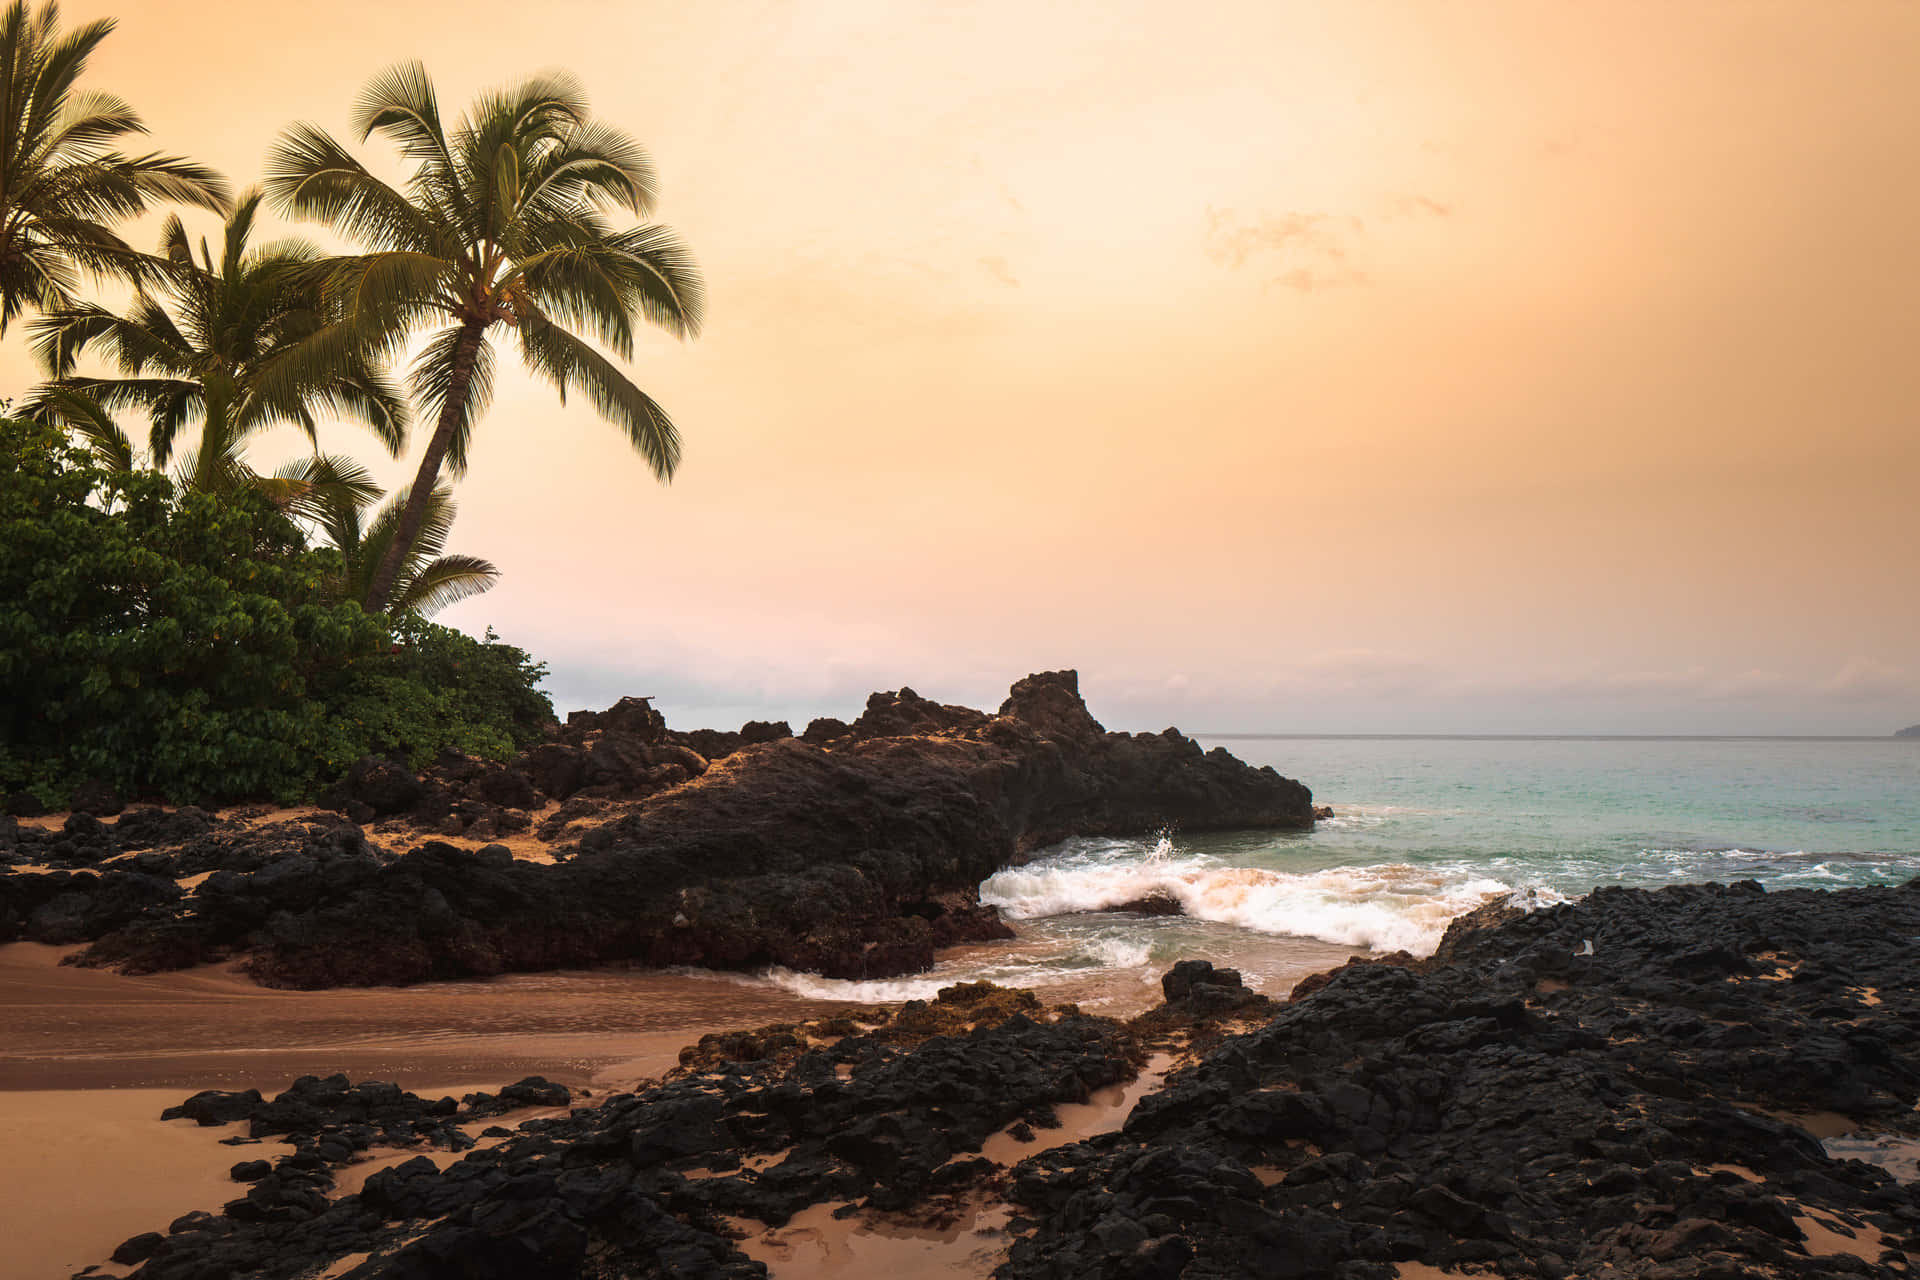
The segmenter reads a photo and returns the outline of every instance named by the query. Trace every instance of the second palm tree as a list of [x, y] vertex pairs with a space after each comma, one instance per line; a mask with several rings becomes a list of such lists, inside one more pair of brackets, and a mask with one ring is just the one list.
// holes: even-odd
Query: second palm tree
[[490, 396], [494, 365], [489, 333], [502, 326], [516, 330], [522, 360], [560, 391], [584, 390], [602, 415], [623, 429], [659, 479], [670, 479], [680, 457], [679, 437], [668, 415], [576, 327], [623, 359], [631, 358], [636, 321], [644, 320], [684, 338], [697, 332], [703, 308], [703, 284], [688, 254], [668, 229], [648, 224], [617, 230], [607, 216], [618, 209], [644, 218], [654, 206], [654, 177], [644, 152], [627, 134], [591, 119], [583, 93], [570, 77], [551, 73], [482, 96], [450, 132], [443, 124], [430, 78], [419, 64], [403, 64], [373, 79], [355, 104], [354, 123], [363, 140], [377, 133], [396, 143], [414, 168], [402, 191], [374, 176], [325, 131], [306, 123], [292, 127], [270, 154], [267, 187], [286, 212], [327, 222], [370, 250], [326, 264], [329, 296], [349, 304], [360, 339], [395, 351], [424, 325], [436, 328], [410, 370], [411, 390], [436, 423], [388, 547], [367, 586], [366, 608], [383, 608], [427, 514], [443, 465], [464, 470], [472, 427]]

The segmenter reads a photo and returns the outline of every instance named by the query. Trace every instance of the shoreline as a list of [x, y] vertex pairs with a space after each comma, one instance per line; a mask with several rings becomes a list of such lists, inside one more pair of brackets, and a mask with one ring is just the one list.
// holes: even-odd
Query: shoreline
[[[1827, 1275], [1838, 1265], [1896, 1278], [1920, 1244], [1920, 1104], [1905, 1030], [1920, 1011], [1920, 880], [1897, 889], [1764, 892], [1757, 884], [1593, 891], [1579, 902], [1524, 913], [1495, 904], [1458, 919], [1433, 958], [1364, 957], [1300, 984], [1297, 998], [1271, 1002], [1203, 962], [1181, 963], [1162, 980], [1167, 1002], [1125, 1026], [1007, 989], [950, 987], [936, 1000], [742, 1031], [744, 1016], [680, 1054], [690, 1032], [658, 1029], [652, 1058], [600, 1059], [573, 1077], [573, 1105], [466, 1155], [380, 1147], [324, 1174], [315, 1228], [360, 1203], [360, 1255], [399, 1260], [440, 1237], [485, 1276], [524, 1274], [522, 1249], [564, 1250], [571, 1235], [529, 1237], [485, 1264], [464, 1217], [415, 1221], [433, 1203], [484, 1203], [536, 1169], [568, 1170], [539, 1203], [616, 1249], [677, 1250], [689, 1274], [742, 1278], [769, 1261], [776, 1280], [954, 1266], [954, 1274], [1040, 1277], [1068, 1255], [1117, 1280], [1138, 1256], [1177, 1276], [1190, 1260], [1259, 1259], [1276, 1246], [1245, 1234], [1253, 1222], [1353, 1280], [1459, 1273], [1463, 1261], [1517, 1277], [1612, 1266], [1630, 1276], [1690, 1252], [1707, 1265], [1767, 1276]], [[294, 1178], [313, 1141], [223, 1148], [175, 1122], [134, 1121], [168, 1090], [0, 1091], [0, 1117], [44, 1154], [66, 1115], [97, 1130], [7, 1194], [113, 1198], [118, 1178], [159, 1181], [257, 1210], [127, 1242], [152, 1277], [187, 1274], [215, 1240], [289, 1278], [338, 1256], [295, 1217], [277, 1219], [272, 1178], [246, 1189], [216, 1176], [224, 1162], [267, 1156]], [[144, 979], [56, 967], [56, 949], [0, 948], [0, 974], [35, 974], [91, 991], [167, 992], [154, 1022], [240, 1007], [425, 1007], [444, 990], [277, 992], [204, 971]], [[62, 1259], [133, 1220], [124, 1214], [61, 1226], [52, 1214], [39, 1235]], [[628, 1186], [620, 1205], [660, 1204], [679, 1216], [606, 1219], [590, 1186]]]
[[320, 807], [254, 825], [271, 811], [243, 809], [226, 819], [196, 808], [119, 810], [112, 824], [83, 812], [51, 825], [0, 817], [0, 941], [87, 942], [83, 963], [143, 974], [238, 958], [261, 985], [292, 988], [377, 986], [622, 964], [742, 971], [778, 966], [840, 979], [877, 979], [925, 971], [943, 947], [1010, 936], [996, 911], [978, 900], [982, 881], [1069, 836], [1237, 829], [1311, 830], [1317, 816], [1307, 787], [1179, 734], [1110, 734], [1087, 711], [1072, 670], [1022, 678], [996, 713], [934, 703], [907, 689], [874, 694], [858, 721], [811, 727], [798, 739], [782, 725], [757, 734], [673, 733], [644, 700], [627, 699], [602, 713], [578, 713], [510, 765], [445, 758], [423, 775], [374, 757], [359, 761]]
[[482, 1085], [537, 1072], [579, 1083], [618, 1078], [624, 1065], [665, 1061], [698, 1035], [749, 1021], [829, 1015], [847, 1002], [814, 1001], [721, 978], [645, 971], [576, 971], [385, 988], [302, 992], [262, 988], [220, 964], [156, 975], [130, 976], [59, 963], [78, 948], [17, 943], [0, 945], [0, 1092], [145, 1088], [242, 1088], [306, 1074], [425, 1078], [448, 1084]]
[[[292, 1149], [270, 1139], [262, 1146], [223, 1146], [220, 1139], [246, 1134], [245, 1124], [202, 1128], [190, 1120], [160, 1121], [160, 1111], [203, 1089], [280, 1091], [299, 1076], [344, 1073], [354, 1080], [388, 1080], [427, 1097], [489, 1089], [535, 1074], [567, 1086], [584, 1102], [664, 1076], [699, 1037], [741, 1025], [831, 1014], [845, 1005], [752, 989], [726, 979], [643, 972], [526, 975], [389, 989], [294, 992], [262, 988], [219, 964], [159, 975], [129, 976], [59, 964], [79, 947], [0, 944], [0, 1145], [12, 1154], [0, 1167], [0, 1204], [33, 1208], [8, 1228], [8, 1275], [51, 1280], [94, 1265], [116, 1275], [107, 1258], [125, 1240], [242, 1194], [227, 1172], [240, 1159], [274, 1158]], [[354, 1169], [354, 1181], [404, 1157], [387, 1155]]]

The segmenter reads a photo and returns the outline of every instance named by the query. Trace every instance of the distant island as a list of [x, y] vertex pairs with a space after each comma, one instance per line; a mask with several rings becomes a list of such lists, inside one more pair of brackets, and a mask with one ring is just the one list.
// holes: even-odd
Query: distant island
[[1916, 724], [1896, 731], [1893, 736], [1897, 738], [1920, 738], [1920, 724]]

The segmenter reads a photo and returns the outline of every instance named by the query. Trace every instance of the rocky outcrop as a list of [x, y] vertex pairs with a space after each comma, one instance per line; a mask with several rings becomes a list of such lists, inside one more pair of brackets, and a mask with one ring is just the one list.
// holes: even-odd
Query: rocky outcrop
[[[144, 1280], [242, 1274], [276, 1280], [318, 1273], [357, 1253], [355, 1277], [466, 1277], [470, 1280], [572, 1280], [583, 1275], [747, 1279], [766, 1270], [739, 1252], [725, 1218], [781, 1224], [809, 1205], [851, 1201], [900, 1210], [980, 1186], [999, 1168], [977, 1154], [989, 1136], [1016, 1124], [1051, 1124], [1055, 1107], [1135, 1074], [1127, 1037], [1120, 1025], [982, 985], [943, 990], [938, 1001], [826, 1024], [773, 1028], [729, 1038], [734, 1055], [705, 1044], [679, 1079], [557, 1117], [484, 1133], [502, 1140], [443, 1169], [424, 1156], [375, 1172], [357, 1194], [327, 1198], [334, 1174], [370, 1136], [386, 1145], [475, 1146], [464, 1128], [474, 1098], [427, 1103], [390, 1084], [304, 1080], [270, 1104], [257, 1093], [200, 1095], [168, 1113], [251, 1119], [254, 1133], [291, 1133], [301, 1145], [295, 1155], [235, 1167], [248, 1192], [216, 1212], [195, 1212], [121, 1246]], [[834, 1043], [801, 1049], [822, 1036]]]
[[[643, 698], [570, 719], [567, 728], [508, 767], [449, 756], [422, 776], [380, 759], [356, 764], [331, 798], [350, 817], [487, 840], [531, 827], [534, 802], [565, 801], [539, 824], [543, 838], [580, 833], [556, 866], [516, 861], [505, 850], [472, 852], [430, 840], [398, 859], [373, 851], [352, 823], [296, 825], [257, 846], [255, 862], [237, 855], [232, 834], [212, 831], [127, 869], [177, 875], [217, 872], [191, 893], [161, 900], [122, 885], [107, 911], [49, 905], [53, 888], [0, 882], [0, 935], [98, 939], [84, 961], [146, 971], [241, 953], [260, 982], [297, 987], [385, 984], [617, 962], [741, 969], [777, 964], [838, 977], [882, 977], [929, 968], [939, 947], [1009, 934], [976, 889], [992, 873], [1067, 835], [1312, 825], [1311, 796], [1304, 786], [1168, 731], [1155, 735], [1108, 734], [1084, 708], [1073, 671], [1027, 676], [995, 715], [931, 702], [908, 689], [873, 695], [861, 718], [824, 742], [795, 739], [785, 723], [746, 725], [739, 746], [708, 758], [671, 731]], [[61, 866], [125, 850], [118, 828], [79, 814], [38, 852]]]
[[1900, 889], [1763, 893], [1756, 884], [1597, 892], [1578, 904], [1459, 927], [1429, 963], [1349, 964], [1252, 1033], [1232, 1040], [1136, 1107], [1120, 1133], [1045, 1154], [1012, 1171], [1012, 1196], [1038, 1224], [996, 1274], [1009, 1280], [1065, 1274], [1096, 1277], [1310, 1274], [1388, 1280], [1399, 1263], [1531, 1277], [1908, 1275], [1920, 1217], [1920, 1191], [1874, 1166], [1832, 1156], [1794, 1117], [1834, 1113], [1868, 1133], [1920, 1133], [1919, 881]]
[[[1814, 1118], [1894, 1141], [1920, 1138], [1919, 882], [1898, 889], [1765, 893], [1751, 885], [1598, 893], [1580, 904], [1464, 925], [1432, 962], [1346, 965], [1304, 997], [1277, 1007], [1205, 961], [1182, 961], [1162, 979], [1169, 1003], [1126, 1026], [984, 983], [945, 989], [936, 1001], [710, 1036], [684, 1050], [674, 1078], [512, 1129], [486, 1129], [500, 1144], [445, 1165], [420, 1157], [374, 1173], [356, 1196], [324, 1194], [360, 1144], [465, 1148], [485, 1095], [428, 1102], [388, 1084], [306, 1079], [270, 1102], [254, 1091], [195, 1095], [178, 1113], [293, 1137], [295, 1155], [235, 1165], [245, 1196], [129, 1240], [116, 1255], [146, 1280], [238, 1273], [283, 1280], [354, 1266], [353, 1277], [755, 1276], [763, 1271], [738, 1249], [738, 1224], [780, 1226], [808, 1207], [936, 1233], [965, 1205], [1009, 1201], [1017, 1212], [990, 1256], [967, 1259], [999, 1280], [1288, 1277], [1389, 1280], [1414, 1272], [1530, 1278], [1909, 1277], [1920, 1240], [1920, 1186], [1801, 1126]], [[1047, 1144], [1059, 1107], [1133, 1076], [1143, 1057], [1139, 1028], [1220, 1025], [1241, 1027], [1087, 1140]], [[554, 1087], [536, 1079], [515, 1087], [552, 1106]]]

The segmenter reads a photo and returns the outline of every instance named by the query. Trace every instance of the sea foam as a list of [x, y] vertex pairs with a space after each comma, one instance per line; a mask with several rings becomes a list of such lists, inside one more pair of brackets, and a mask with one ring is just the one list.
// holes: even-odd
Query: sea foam
[[1163, 855], [1154, 857], [1095, 862], [1074, 858], [1004, 870], [981, 884], [980, 899], [1015, 920], [1109, 910], [1147, 897], [1164, 896], [1179, 902], [1186, 916], [1270, 934], [1312, 938], [1339, 944], [1431, 954], [1452, 918], [1494, 895], [1514, 892], [1510, 884], [1467, 871], [1396, 864], [1336, 868], [1297, 873], [1223, 865], [1201, 858]]

